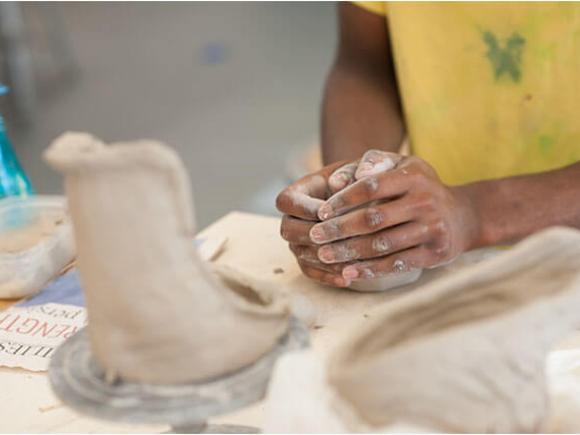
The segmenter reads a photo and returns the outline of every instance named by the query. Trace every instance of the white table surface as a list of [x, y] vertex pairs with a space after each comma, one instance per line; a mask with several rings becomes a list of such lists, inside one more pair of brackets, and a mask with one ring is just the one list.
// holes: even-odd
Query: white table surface
[[[360, 293], [320, 286], [304, 277], [301, 273], [285, 243], [279, 236], [279, 219], [237, 212], [233, 212], [213, 224], [201, 233], [203, 237], [225, 236], [229, 239], [224, 250], [216, 262], [242, 271], [253, 276], [270, 281], [273, 286], [292, 295], [304, 295], [314, 304], [316, 316], [315, 327], [311, 329], [311, 338], [314, 349], [325, 354], [351, 330], [366, 321], [385, 303], [411, 288], [416, 288], [437, 277], [454, 271], [477, 260], [488, 253], [467, 254], [450, 265], [434, 271], [427, 271], [417, 283], [400, 290], [381, 293]], [[104, 422], [80, 415], [60, 403], [51, 390], [45, 373], [33, 373], [18, 369], [0, 368], [0, 432], [21, 433], [39, 432], [80, 433], [100, 433], [107, 432], [124, 433], [159, 432], [167, 430], [166, 426], [132, 425]], [[245, 409], [209, 420], [213, 422], [261, 426], [263, 405], [257, 404]], [[580, 336], [577, 332], [562, 342], [561, 348], [580, 348]], [[0, 300], [0, 310], [9, 304]]]

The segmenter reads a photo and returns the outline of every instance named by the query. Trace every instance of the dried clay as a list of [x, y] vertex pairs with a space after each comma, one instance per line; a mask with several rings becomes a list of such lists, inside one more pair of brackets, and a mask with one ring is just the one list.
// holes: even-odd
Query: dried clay
[[395, 300], [373, 316], [362, 330], [357, 331], [331, 355], [327, 367], [329, 384], [340, 398], [343, 408], [339, 415], [357, 415], [349, 422], [350, 430], [385, 427], [398, 422], [433, 428], [445, 432], [542, 432], [550, 414], [546, 378], [546, 355], [556, 340], [580, 326], [580, 231], [564, 228], [553, 228], [534, 235], [503, 254], [435, 282]]
[[241, 285], [234, 275], [222, 281], [209, 271], [198, 255], [190, 239], [194, 232], [193, 209], [188, 175], [176, 153], [165, 145], [149, 140], [108, 146], [88, 134], [67, 133], [56, 140], [45, 153], [45, 159], [65, 176], [65, 187], [76, 240], [79, 271], [87, 302], [90, 341], [95, 357], [111, 379], [118, 377], [128, 381], [158, 384], [167, 384], [200, 381], [218, 377], [248, 365], [265, 355], [287, 330], [288, 310], [285, 302], [265, 288], [256, 291], [246, 279]]

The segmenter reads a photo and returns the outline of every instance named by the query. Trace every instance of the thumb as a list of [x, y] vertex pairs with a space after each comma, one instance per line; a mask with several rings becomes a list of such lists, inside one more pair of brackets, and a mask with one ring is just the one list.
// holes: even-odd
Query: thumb
[[368, 150], [363, 156], [355, 173], [356, 180], [390, 170], [396, 167], [398, 163], [402, 160], [403, 156], [395, 153], [377, 150]]

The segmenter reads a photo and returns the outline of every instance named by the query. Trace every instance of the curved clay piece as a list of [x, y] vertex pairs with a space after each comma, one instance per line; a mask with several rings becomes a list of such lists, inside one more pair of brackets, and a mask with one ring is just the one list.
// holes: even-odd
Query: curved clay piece
[[580, 326], [580, 231], [563, 228], [553, 228], [531, 237], [505, 253], [408, 294], [388, 305], [381, 314], [373, 317], [367, 327], [353, 336], [331, 356], [328, 367], [329, 382], [349, 408], [353, 409], [364, 424], [381, 427], [400, 421], [450, 432], [534, 432], [543, 429], [549, 412], [545, 374], [546, 356], [553, 342], [568, 332]]
[[191, 240], [194, 229], [189, 178], [177, 154], [168, 147], [154, 141], [145, 141], [107, 146], [90, 135], [78, 133], [67, 133], [56, 140], [45, 153], [46, 161], [65, 175], [65, 186], [76, 239], [80, 275], [87, 301], [90, 340], [95, 357], [110, 377], [119, 377], [128, 381], [165, 384], [207, 380], [239, 369], [264, 356], [287, 330], [288, 311], [285, 303], [276, 297], [241, 286], [230, 289], [211, 273], [200, 259]]

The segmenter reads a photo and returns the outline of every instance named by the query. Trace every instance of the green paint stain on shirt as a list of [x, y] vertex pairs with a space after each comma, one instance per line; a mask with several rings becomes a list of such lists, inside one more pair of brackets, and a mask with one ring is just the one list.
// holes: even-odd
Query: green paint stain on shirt
[[502, 44], [492, 32], [484, 31], [482, 37], [484, 42], [488, 48], [486, 55], [490, 61], [495, 75], [496, 80], [499, 80], [504, 74], [512, 79], [513, 82], [520, 82], [522, 73], [521, 66], [522, 52], [526, 42], [524, 38], [516, 32], [512, 34], [509, 38], [505, 38]]
[[546, 135], [540, 135], [538, 139], [538, 143], [541, 151], [545, 154], [550, 152], [555, 142], [553, 137]]

